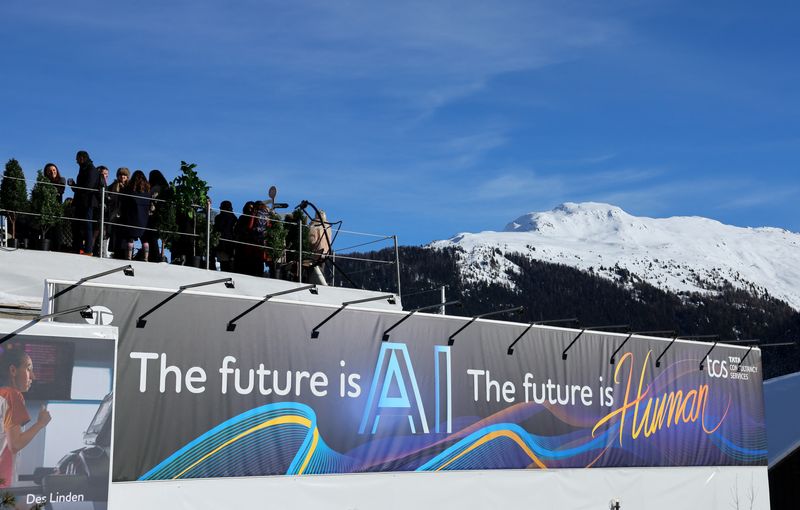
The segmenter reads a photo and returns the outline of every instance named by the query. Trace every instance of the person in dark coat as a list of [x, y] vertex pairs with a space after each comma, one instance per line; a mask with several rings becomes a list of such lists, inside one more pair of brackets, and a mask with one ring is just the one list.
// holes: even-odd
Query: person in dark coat
[[86, 151], [79, 151], [76, 155], [76, 162], [79, 166], [77, 181], [69, 179], [68, 183], [73, 189], [74, 193], [73, 204], [76, 217], [86, 221], [78, 233], [82, 234], [74, 237], [75, 247], [77, 252], [91, 256], [93, 252], [94, 230], [94, 210], [100, 205], [97, 192], [100, 181], [100, 175]]
[[242, 214], [239, 218], [234, 228], [235, 240], [245, 244], [238, 244], [235, 253], [236, 272], [257, 276], [263, 276], [263, 249], [253, 245], [256, 243], [255, 224], [255, 203], [249, 200], [243, 207]]
[[[96, 166], [99, 176], [98, 190], [108, 189], [108, 183], [109, 171], [107, 167], [103, 165]], [[107, 207], [101, 207], [103, 192], [97, 193], [97, 205], [93, 213], [93, 217], [99, 222], [102, 214], [105, 212], [106, 216], [102, 219], [106, 222], [109, 221]], [[108, 250], [108, 243], [110, 232], [106, 226], [104, 233], [104, 239], [100, 239], [100, 250], [99, 252], [101, 257], [106, 257]], [[96, 246], [100, 231], [99, 224], [94, 229], [92, 247]], [[106, 201], [105, 206], [107, 206], [107, 201], [108, 197], [106, 194]]]
[[233, 212], [232, 203], [226, 200], [220, 203], [220, 213], [214, 218], [214, 231], [218, 233], [220, 240], [215, 252], [216, 259], [218, 260], [222, 271], [233, 271], [234, 245], [229, 241], [234, 240], [237, 218]]
[[[61, 175], [57, 166], [53, 163], [47, 163], [44, 167], [43, 172], [48, 182], [54, 186], [57, 194], [57, 199], [59, 204], [63, 204], [63, 196], [66, 185], [66, 179]], [[47, 237], [55, 247], [59, 250], [64, 247], [61, 242], [63, 231], [70, 228], [66, 225], [59, 224], [47, 232]], [[67, 248], [72, 249], [72, 243]], [[67, 216], [64, 212], [61, 215]]]
[[150, 207], [149, 230], [144, 233], [145, 240], [154, 248], [152, 258], [156, 263], [162, 260], [164, 251], [163, 240], [161, 249], [159, 249], [159, 237], [157, 229], [157, 220], [159, 214], [166, 205], [162, 200], [169, 200], [171, 190], [168, 182], [162, 173], [159, 170], [155, 169], [150, 171], [148, 179], [150, 186], [151, 197], [156, 200], [151, 201]]
[[107, 195], [107, 206], [108, 222], [111, 224], [109, 229], [111, 236], [109, 244], [109, 248], [116, 258], [122, 258], [127, 248], [127, 227], [119, 226], [123, 222], [122, 213], [122, 206], [124, 195], [130, 176], [130, 172], [128, 168], [124, 167], [119, 167], [116, 173], [116, 179], [109, 185]]
[[138, 170], [133, 173], [126, 190], [126, 194], [123, 198], [122, 213], [127, 229], [127, 259], [132, 260], [134, 243], [137, 239], [142, 239], [143, 260], [147, 261], [149, 254], [149, 244], [144, 235], [148, 222], [150, 210], [150, 186], [143, 172]]

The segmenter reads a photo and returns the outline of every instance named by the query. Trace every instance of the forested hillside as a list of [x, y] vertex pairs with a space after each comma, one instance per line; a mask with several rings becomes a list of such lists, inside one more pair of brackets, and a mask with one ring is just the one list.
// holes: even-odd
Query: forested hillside
[[[447, 285], [447, 299], [461, 299], [463, 308], [450, 307], [448, 314], [469, 316], [503, 308], [521, 305], [526, 306], [523, 316], [514, 320], [527, 321], [577, 317], [583, 325], [630, 324], [633, 330], [675, 330], [681, 334], [719, 334], [722, 340], [759, 338], [763, 343], [800, 340], [800, 314], [785, 303], [767, 295], [759, 296], [728, 286], [722, 287], [714, 294], [676, 294], [664, 291], [631, 276], [623, 269], [619, 269], [620, 280], [616, 282], [568, 266], [533, 260], [518, 254], [503, 255], [520, 268], [519, 272], [507, 275], [514, 283], [513, 290], [508, 285], [482, 281], [466, 283], [460, 279], [457, 264], [457, 247], [438, 249], [419, 247], [400, 247], [403, 305], [406, 310], [435, 303], [439, 300], [439, 292], [419, 292]], [[365, 287], [374, 290], [397, 291], [394, 265], [373, 265], [366, 271], [363, 263], [338, 259], [337, 263], [349, 277], [349, 281], [339, 272], [336, 279], [336, 286]], [[800, 346], [765, 348], [763, 352], [764, 376], [768, 378], [800, 370]], [[376, 252], [360, 253], [358, 257], [382, 260], [393, 260], [393, 251], [384, 250]]]

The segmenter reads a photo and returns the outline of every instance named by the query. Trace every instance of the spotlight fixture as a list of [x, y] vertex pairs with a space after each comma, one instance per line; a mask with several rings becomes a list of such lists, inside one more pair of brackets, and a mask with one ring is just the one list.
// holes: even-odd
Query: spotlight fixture
[[150, 309], [140, 316], [138, 318], [136, 324], [136, 328], [144, 328], [148, 322], [144, 319], [153, 312], [188, 289], [220, 283], [224, 283], [227, 288], [234, 288], [234, 283], [233, 279], [229, 277], [230, 278], [224, 278], [184, 285], [179, 287], [178, 290], [173, 293]]
[[89, 319], [93, 317], [93, 313], [90, 304], [81, 306], [55, 312], [37, 317], [33, 319], [16, 330], [7, 334], [0, 339], [0, 344], [4, 343], [18, 334], [43, 320], [70, 314], [79, 311], [82, 318]]
[[562, 353], [562, 360], [566, 360], [568, 351], [578, 340], [586, 331], [598, 331], [618, 329], [628, 329], [631, 327], [626, 324], [622, 325], [614, 325], [596, 326], [586, 327], [582, 328], [580, 332], [573, 339], [564, 350]]
[[531, 322], [523, 331], [509, 346], [507, 350], [507, 355], [512, 355], [514, 351], [514, 347], [531, 328], [535, 325], [542, 325], [562, 323], [574, 323], [578, 324], [579, 322], [577, 318], [568, 318], [566, 319], [559, 319], [540, 321]]
[[494, 311], [474, 316], [465, 324], [460, 328], [450, 335], [448, 342], [448, 346], [452, 346], [454, 344], [455, 336], [472, 324], [478, 319], [501, 314], [510, 313], [522, 314], [524, 310], [524, 306], [520, 306], [512, 308]]
[[418, 308], [411, 310], [402, 318], [384, 331], [382, 338], [384, 342], [389, 340], [390, 337], [389, 332], [416, 313], [421, 311], [453, 305], [462, 306], [460, 300], [454, 300], [452, 301], [448, 301], [444, 303], [439, 303], [423, 307]]
[[130, 277], [134, 276], [134, 271], [132, 265], [126, 265], [96, 274], [85, 277], [72, 284], [53, 295], [50, 299], [54, 300], [58, 297], [80, 286], [85, 282], [118, 272], [123, 272], [123, 274]]
[[655, 363], [656, 367], [660, 367], [661, 365], [660, 361], [665, 354], [670, 349], [677, 339], [699, 340], [702, 339], [715, 339], [717, 342], [719, 339], [719, 335], [691, 335], [687, 336], [674, 336], [666, 347], [657, 358]]
[[643, 331], [629, 332], [627, 336], [614, 352], [609, 360], [611, 365], [615, 364], [616, 356], [632, 336], [639, 335], [651, 335], [649, 336], [658, 335], [674, 335], [676, 334], [674, 330], [652, 330], [650, 331]]
[[235, 331], [236, 327], [236, 322], [243, 317], [271, 299], [271, 298], [300, 291], [307, 290], [312, 294], [319, 294], [315, 284], [308, 285], [268, 294], [260, 301], [256, 303], [234, 318], [229, 321], [226, 328], [227, 331]]
[[322, 326], [347, 307], [351, 305], [381, 300], [386, 299], [388, 303], [392, 304], [396, 303], [395, 297], [392, 293], [387, 295], [383, 295], [351, 301], [343, 302], [340, 307], [312, 329], [310, 336], [313, 340], [319, 337], [319, 330]]

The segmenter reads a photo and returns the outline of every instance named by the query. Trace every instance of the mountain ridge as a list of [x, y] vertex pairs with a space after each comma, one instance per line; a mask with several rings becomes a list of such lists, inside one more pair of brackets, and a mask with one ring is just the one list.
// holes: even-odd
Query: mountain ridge
[[[447, 314], [471, 316], [518, 306], [525, 307], [520, 316], [500, 316], [496, 318], [525, 322], [576, 317], [583, 324], [629, 324], [632, 331], [655, 330], [672, 330], [681, 335], [716, 334], [722, 342], [737, 339], [759, 339], [761, 343], [794, 342], [800, 337], [800, 313], [782, 301], [724, 285], [713, 294], [688, 293], [680, 295], [659, 289], [634, 277], [625, 269], [617, 268], [618, 278], [613, 280], [563, 264], [545, 262], [514, 253], [500, 254], [492, 252], [493, 258], [501, 258], [518, 269], [506, 276], [513, 286], [499, 280], [466, 280], [460, 273], [459, 266], [466, 252], [458, 246], [435, 247], [399, 246], [403, 309], [410, 310], [439, 303], [441, 288], [446, 287], [446, 300], [459, 300], [460, 306], [447, 307]], [[355, 261], [338, 259], [336, 275], [350, 274], [336, 279], [336, 286], [370, 288], [386, 292], [397, 292], [395, 267], [383, 264], [372, 264], [367, 271]], [[800, 370], [800, 345], [763, 349], [764, 377], [772, 377]], [[394, 257], [394, 250], [388, 249], [357, 254], [359, 259], [388, 260]], [[495, 260], [486, 260], [486, 266], [502, 272]]]
[[800, 234], [773, 227], [737, 227], [699, 216], [678, 216], [667, 218], [636, 217], [613, 205], [593, 202], [579, 203], [566, 202], [549, 211], [527, 213], [508, 223], [503, 231], [487, 231], [476, 233], [461, 233], [449, 239], [431, 242], [428, 248], [460, 247], [458, 270], [467, 281], [495, 282], [514, 288], [512, 276], [520, 267], [504, 255], [516, 253], [535, 260], [564, 264], [620, 283], [620, 269], [630, 274], [633, 281], [640, 280], [661, 289], [679, 294], [701, 293], [714, 294], [727, 285], [759, 295], [775, 297], [800, 311]]

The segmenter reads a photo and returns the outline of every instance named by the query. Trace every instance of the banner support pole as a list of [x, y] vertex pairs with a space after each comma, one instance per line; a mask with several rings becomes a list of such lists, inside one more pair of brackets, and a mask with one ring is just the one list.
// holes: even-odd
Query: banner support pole
[[4, 343], [23, 331], [44, 320], [77, 312], [80, 312], [81, 317], [85, 319], [92, 319], [94, 316], [94, 312], [91, 307], [91, 305], [84, 305], [76, 307], [43, 315], [36, 317], [16, 330], [7, 334], [0, 339], [0, 345]]
[[312, 329], [310, 336], [313, 340], [319, 337], [319, 329], [326, 323], [350, 305], [376, 301], [386, 299], [391, 304], [395, 304], [395, 297], [392, 293], [387, 295], [383, 295], [367, 298], [345, 302], [343, 302], [341, 306]]
[[564, 350], [562, 353], [562, 360], [566, 360], [568, 351], [586, 331], [610, 329], [623, 329], [630, 328], [630, 325], [626, 324], [622, 325], [615, 325], [584, 327], [573, 339]]
[[668, 334], [676, 334], [674, 330], [661, 330], [659, 331], [643, 331], [631, 332], [614, 352], [610, 359], [610, 364], [614, 365], [616, 355], [624, 346], [630, 338], [634, 335], [645, 335]]
[[431, 309], [438, 308], [448, 305], [461, 305], [461, 302], [458, 300], [454, 300], [454, 301], [439, 303], [432, 305], [427, 306], [414, 309], [409, 311], [409, 313], [402, 318], [387, 329], [384, 332], [382, 336], [382, 341], [388, 341], [390, 337], [389, 332], [394, 329], [413, 315], [418, 312]]
[[224, 283], [227, 288], [236, 288], [232, 278], [223, 278], [204, 282], [202, 282], [180, 286], [177, 291], [176, 291], [138, 317], [136, 324], [136, 328], [145, 328], [147, 321], [144, 319], [153, 312], [188, 289], [220, 283]]
[[579, 323], [578, 318], [569, 318], [567, 319], [560, 319], [541, 321], [537, 321], [531, 322], [528, 326], [509, 346], [507, 350], [507, 355], [512, 355], [514, 351], [514, 347], [525, 335], [534, 325], [542, 325], [560, 323], [570, 322]]
[[474, 317], [460, 328], [450, 335], [448, 342], [448, 346], [452, 346], [454, 343], [455, 336], [472, 324], [478, 319], [500, 314], [509, 313], [514, 313], [521, 314], [524, 310], [524, 306], [520, 306], [518, 307], [490, 312], [474, 316]]
[[69, 286], [50, 297], [51, 301], [90, 280], [96, 279], [107, 275], [122, 271], [127, 276], [134, 276], [134, 270], [131, 264], [123, 266], [86, 277], [80, 279], [75, 283]]
[[274, 297], [302, 291], [304, 290], [308, 290], [313, 294], [319, 294], [315, 284], [311, 284], [309, 285], [268, 294], [264, 298], [235, 317], [228, 322], [226, 330], [230, 332], [235, 330], [237, 321]]

